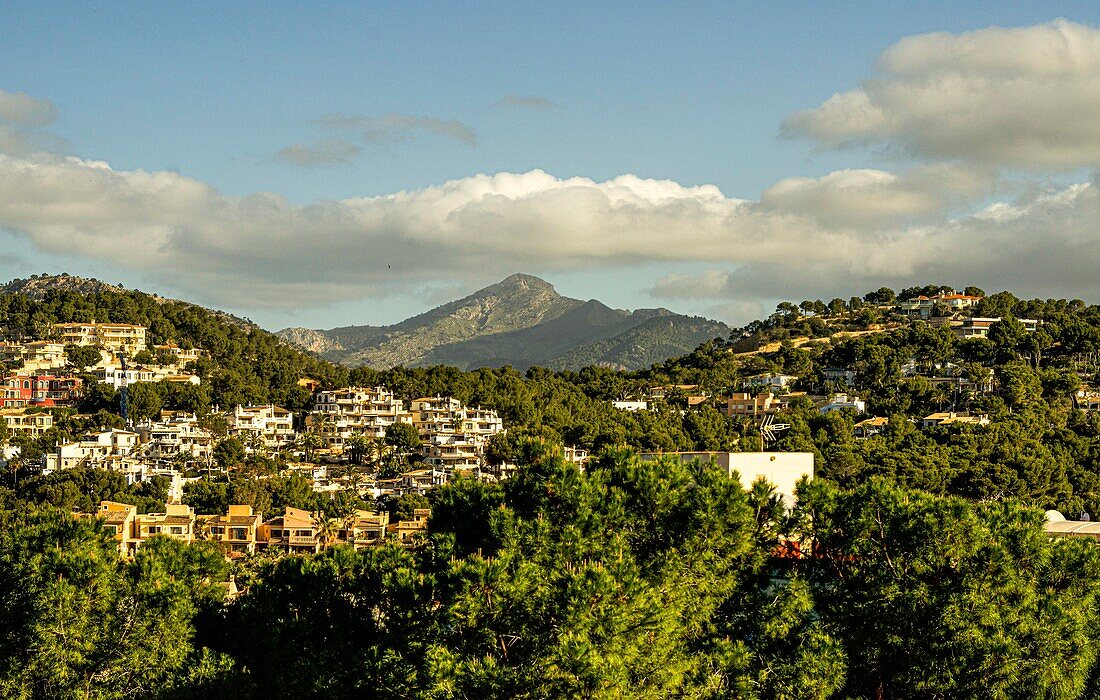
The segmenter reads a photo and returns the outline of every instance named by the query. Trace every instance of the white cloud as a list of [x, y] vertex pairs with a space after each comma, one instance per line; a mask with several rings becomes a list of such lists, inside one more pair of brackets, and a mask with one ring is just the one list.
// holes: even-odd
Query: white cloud
[[907, 37], [885, 51], [879, 59], [880, 75], [865, 80], [859, 88], [832, 96], [817, 108], [792, 114], [782, 125], [785, 134], [808, 136], [829, 147], [879, 144], [919, 157], [940, 160], [961, 159], [988, 166], [1050, 169], [1100, 166], [1100, 82], [1100, 29], [1060, 20], [1048, 24], [1018, 28], [990, 28], [959, 34], [937, 33]]
[[788, 212], [811, 218], [824, 226], [837, 227], [860, 227], [877, 229], [909, 223], [939, 220], [953, 207], [964, 205], [992, 192], [995, 178], [987, 171], [938, 164], [918, 168], [900, 175], [880, 170], [864, 169], [835, 171], [819, 178], [791, 178], [783, 180], [764, 191], [761, 197], [761, 206], [767, 210]]
[[840, 244], [852, 246], [857, 255], [851, 257], [819, 255], [819, 250], [798, 251], [793, 243], [787, 257], [734, 268], [716, 268], [694, 275], [669, 275], [657, 281], [650, 291], [657, 297], [684, 299], [764, 299], [843, 298], [887, 284], [895, 289], [925, 283], [976, 284], [990, 290], [1008, 289], [1020, 295], [1055, 296], [1100, 300], [1100, 281], [1094, 273], [1100, 264], [1100, 244], [1094, 222], [1100, 217], [1100, 190], [1094, 181], [1049, 191], [1033, 192], [1011, 203], [998, 202], [975, 214], [937, 224], [897, 228]]
[[857, 290], [943, 279], [992, 287], [1041, 288], [1047, 294], [1100, 297], [1100, 254], [1094, 222], [1100, 220], [1096, 185], [1088, 183], [1061, 190], [1037, 193], [956, 220], [904, 223], [908, 216], [923, 216], [928, 207], [917, 196], [885, 207], [890, 214], [871, 217], [892, 224], [872, 228], [856, 205], [864, 192], [871, 201], [920, 177], [849, 171], [778, 186], [760, 203], [730, 198], [712, 186], [687, 187], [672, 181], [623, 176], [602, 183], [583, 178], [558, 179], [542, 171], [473, 176], [414, 191], [297, 206], [270, 192], [235, 198], [175, 172], [115, 171], [105, 163], [37, 154], [29, 157], [0, 156], [0, 227], [25, 237], [44, 252], [111, 262], [144, 273], [200, 302], [249, 308], [300, 308], [322, 306], [341, 300], [406, 293], [440, 281], [483, 282], [521, 270], [538, 273], [659, 262], [710, 264], [716, 270], [699, 279], [668, 278], [653, 290], [663, 296], [728, 299], [847, 295]]

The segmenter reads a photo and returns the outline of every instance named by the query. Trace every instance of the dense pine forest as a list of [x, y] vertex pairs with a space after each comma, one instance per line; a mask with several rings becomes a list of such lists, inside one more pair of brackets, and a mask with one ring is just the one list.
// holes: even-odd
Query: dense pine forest
[[[138, 384], [130, 388], [130, 410], [138, 418], [177, 408], [206, 414], [215, 406], [272, 402], [301, 413], [312, 405], [303, 377], [327, 386], [384, 385], [406, 398], [440, 395], [499, 410], [508, 430], [489, 456], [521, 465], [517, 477], [496, 485], [465, 479], [431, 490], [429, 532], [415, 544], [274, 558], [261, 555], [228, 563], [214, 544], [156, 541], [125, 560], [96, 520], [71, 516], [105, 498], [152, 508], [164, 496], [93, 469], [36, 475], [34, 455], [95, 425], [117, 424], [118, 398], [110, 389], [89, 390], [79, 411], [56, 408], [56, 428], [33, 440], [16, 437], [24, 458], [10, 461], [0, 494], [0, 696], [16, 698], [267, 698], [273, 697], [520, 698], [1099, 698], [1100, 548], [1090, 540], [1051, 539], [1042, 531], [1043, 510], [1056, 508], [1070, 517], [1100, 513], [1100, 415], [1077, 407], [1077, 390], [1100, 381], [1100, 308], [1075, 300], [1021, 300], [1006, 292], [986, 296], [964, 315], [997, 319], [986, 337], [961, 339], [947, 326], [895, 314], [895, 292], [883, 289], [857, 298], [781, 303], [774, 314], [649, 369], [627, 373], [599, 367], [571, 370], [346, 369], [305, 354], [256, 327], [195, 306], [132, 292], [78, 293], [55, 288], [38, 298], [0, 294], [0, 320], [10, 337], [43, 338], [55, 322], [96, 320], [146, 325], [153, 343], [173, 342], [209, 351], [192, 367], [202, 385]], [[792, 512], [762, 483], [746, 492], [714, 465], [638, 460], [636, 451], [755, 450], [764, 442], [756, 422], [723, 413], [716, 398], [746, 388], [750, 376], [790, 374], [793, 397], [776, 418], [789, 427], [766, 449], [814, 452], [817, 479], [802, 486]], [[192, 503], [250, 502], [266, 511], [290, 505], [320, 511], [360, 505], [328, 502], [275, 465], [242, 462], [236, 480], [188, 491]], [[865, 398], [868, 415], [885, 419], [877, 434], [857, 439], [855, 425], [869, 416], [841, 410], [822, 414], [810, 397], [840, 391]], [[988, 425], [921, 426], [921, 419], [934, 411], [987, 415]], [[613, 400], [643, 398], [654, 386], [673, 387], [647, 411], [618, 411]], [[594, 456], [584, 470], [561, 459], [561, 444], [589, 448]], [[938, 292], [931, 286], [899, 291], [899, 298]], [[244, 594], [226, 598], [230, 578]], [[1040, 321], [1033, 331], [1016, 319]], [[262, 486], [249, 475], [268, 472]]]

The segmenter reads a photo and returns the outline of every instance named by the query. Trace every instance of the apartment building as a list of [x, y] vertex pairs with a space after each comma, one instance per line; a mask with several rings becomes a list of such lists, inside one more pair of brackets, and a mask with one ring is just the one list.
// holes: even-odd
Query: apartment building
[[197, 461], [207, 461], [211, 460], [215, 439], [211, 432], [198, 424], [197, 415], [179, 412], [162, 414], [160, 421], [143, 423], [137, 427], [143, 446], [143, 453], [151, 459], [162, 460], [174, 459], [182, 455]]
[[60, 323], [53, 326], [61, 345], [98, 346], [114, 352], [136, 353], [147, 348], [146, 328], [140, 325], [109, 323]]
[[81, 466], [97, 466], [109, 457], [130, 455], [138, 445], [139, 435], [135, 432], [116, 429], [111, 429], [87, 436], [78, 441], [60, 444], [53, 451], [44, 455], [44, 473], [51, 473], [55, 471]]
[[412, 415], [412, 423], [420, 433], [422, 438], [426, 438], [435, 433], [455, 433], [461, 426], [463, 404], [459, 400], [449, 397], [421, 397], [410, 402], [410, 411]]
[[321, 550], [320, 524], [311, 512], [301, 509], [287, 507], [284, 514], [264, 522], [259, 531], [259, 540], [261, 544], [290, 553], [317, 553]]
[[316, 394], [315, 407], [310, 417], [311, 424], [315, 426], [327, 447], [343, 450], [349, 440], [355, 436], [382, 438], [389, 426], [399, 422], [412, 423], [412, 416], [404, 409], [404, 402], [384, 387], [349, 387], [330, 391], [321, 391]]
[[229, 557], [235, 558], [256, 552], [260, 533], [263, 523], [260, 513], [254, 513], [251, 505], [229, 505], [227, 515], [197, 515], [197, 527], [201, 537], [221, 544]]
[[0, 361], [9, 362], [21, 362], [23, 371], [46, 370], [66, 367], [66, 360], [63, 344], [46, 341], [34, 341], [25, 343], [0, 342]]
[[137, 545], [155, 535], [161, 535], [187, 543], [193, 542], [195, 538], [195, 530], [196, 516], [193, 509], [189, 505], [174, 503], [167, 503], [163, 513], [150, 513], [136, 516], [134, 527], [134, 538]]
[[3, 393], [3, 408], [17, 408], [29, 406], [74, 406], [82, 396], [83, 381], [80, 377], [39, 374], [13, 374], [0, 381], [0, 389]]
[[276, 450], [293, 444], [297, 435], [293, 427], [293, 413], [280, 407], [271, 404], [260, 406], [244, 406], [238, 405], [227, 416], [229, 436], [238, 438], [250, 449], [250, 438], [259, 437], [267, 449]]
[[53, 426], [53, 418], [52, 414], [44, 412], [31, 413], [25, 408], [5, 408], [0, 410], [0, 417], [6, 425], [10, 434], [18, 434], [36, 437], [43, 434]]
[[481, 466], [481, 458], [484, 441], [472, 434], [456, 433], [433, 433], [422, 447], [425, 460], [428, 464], [450, 470], [467, 470], [476, 469]]
[[456, 399], [448, 397], [425, 397], [413, 400], [410, 405], [413, 425], [417, 428], [423, 439], [428, 440], [432, 435], [449, 434], [462, 434], [474, 437], [475, 440], [480, 440], [503, 431], [503, 423], [496, 411], [477, 407], [466, 407]]

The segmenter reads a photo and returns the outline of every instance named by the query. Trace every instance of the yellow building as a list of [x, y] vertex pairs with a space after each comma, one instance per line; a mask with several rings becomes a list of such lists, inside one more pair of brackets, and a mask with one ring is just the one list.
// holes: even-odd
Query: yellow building
[[61, 323], [53, 325], [62, 345], [97, 346], [116, 352], [136, 353], [147, 348], [146, 328], [140, 325], [113, 323]]
[[320, 523], [309, 510], [287, 507], [284, 515], [273, 518], [263, 523], [260, 529], [259, 540], [261, 544], [291, 553], [318, 553], [321, 548]]
[[103, 520], [103, 527], [114, 535], [120, 555], [130, 554], [137, 546], [134, 537], [134, 527], [137, 516], [137, 506], [110, 501], [101, 501], [97, 515]]
[[412, 520], [403, 520], [388, 526], [387, 530], [389, 535], [394, 536], [399, 543], [411, 543], [412, 538], [418, 534], [426, 531], [431, 513], [431, 509], [414, 509], [414, 516]]
[[229, 557], [234, 558], [255, 553], [262, 523], [262, 519], [260, 513], [254, 513], [251, 505], [229, 505], [227, 515], [197, 515], [200, 537], [221, 543]]
[[357, 510], [353, 515], [345, 519], [338, 534], [340, 541], [359, 549], [381, 544], [385, 539], [389, 522], [389, 514], [385, 512], [378, 513], [364, 510]]
[[0, 418], [8, 428], [9, 433], [16, 433], [35, 437], [43, 434], [53, 426], [53, 415], [45, 412], [37, 412], [29, 413], [26, 408], [7, 408], [0, 410]]
[[190, 506], [183, 504], [166, 504], [165, 513], [150, 513], [137, 516], [134, 528], [134, 537], [139, 543], [157, 535], [161, 535], [188, 543], [193, 542], [196, 518], [194, 511]]

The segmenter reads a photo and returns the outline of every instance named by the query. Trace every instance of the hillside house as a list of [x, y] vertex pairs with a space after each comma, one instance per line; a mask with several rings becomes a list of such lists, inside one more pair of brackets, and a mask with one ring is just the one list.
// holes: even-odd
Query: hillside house
[[[991, 326], [1002, 319], [998, 317], [988, 318], [976, 317], [966, 319], [951, 328], [952, 332], [960, 339], [977, 338], [987, 338]], [[1022, 319], [1015, 319], [1023, 325], [1025, 332], [1033, 332], [1037, 329], [1041, 322], [1035, 319]]]
[[819, 411], [824, 414], [835, 411], [850, 409], [858, 413], [866, 413], [866, 402], [862, 399], [856, 396], [850, 396], [845, 393], [839, 393], [834, 395], [825, 402], [818, 406]]
[[293, 445], [297, 435], [293, 427], [293, 413], [283, 408], [270, 404], [258, 406], [245, 406], [237, 405], [232, 412], [227, 415], [228, 427], [228, 434], [241, 440], [246, 446], [246, 450], [252, 451], [252, 442], [257, 439], [262, 441], [264, 447], [269, 450], [276, 450]]
[[121, 352], [134, 354], [147, 348], [146, 331], [145, 326], [116, 323], [60, 323], [54, 325], [54, 331], [62, 345], [98, 346], [116, 353]]
[[984, 415], [972, 415], [966, 412], [937, 412], [924, 417], [921, 423], [921, 427], [925, 429], [938, 426], [961, 425], [969, 425], [984, 426], [990, 424], [990, 419]]
[[866, 439], [878, 434], [885, 428], [889, 421], [888, 417], [871, 417], [856, 423], [853, 429], [853, 434], [856, 439]]
[[201, 537], [220, 543], [229, 557], [235, 558], [256, 552], [259, 532], [262, 525], [262, 519], [260, 513], [254, 513], [251, 505], [229, 505], [227, 515], [197, 515]]
[[743, 385], [750, 389], [764, 389], [777, 392], [786, 389], [798, 381], [798, 377], [793, 375], [775, 374], [760, 374], [748, 377], [744, 380]]
[[134, 528], [134, 538], [137, 545], [156, 535], [162, 535], [182, 542], [189, 543], [194, 542], [196, 517], [194, 510], [188, 505], [176, 503], [167, 503], [163, 513], [150, 513], [136, 516]]
[[36, 437], [43, 434], [53, 426], [53, 415], [46, 412], [30, 412], [25, 408], [5, 408], [0, 410], [0, 418], [7, 427], [9, 435], [24, 435], [32, 437]]
[[275, 517], [263, 523], [259, 532], [258, 540], [262, 545], [278, 549], [288, 553], [317, 553], [321, 550], [320, 524], [311, 512], [301, 509], [287, 507], [283, 515]]
[[386, 428], [398, 422], [413, 423], [413, 416], [404, 408], [404, 403], [384, 387], [350, 387], [328, 391], [321, 391], [316, 394], [315, 407], [309, 422], [317, 428], [327, 447], [343, 450], [350, 439], [355, 436], [374, 438], [384, 438]]
[[905, 316], [927, 319], [931, 317], [937, 305], [944, 307], [953, 314], [975, 305], [984, 297], [960, 294], [952, 290], [952, 292], [929, 296], [923, 295], [899, 302], [896, 309]]
[[719, 399], [719, 409], [729, 417], [747, 417], [756, 418], [777, 411], [779, 408], [777, 399], [769, 392], [762, 392], [756, 395], [745, 392], [732, 393], [729, 397], [723, 397]]

